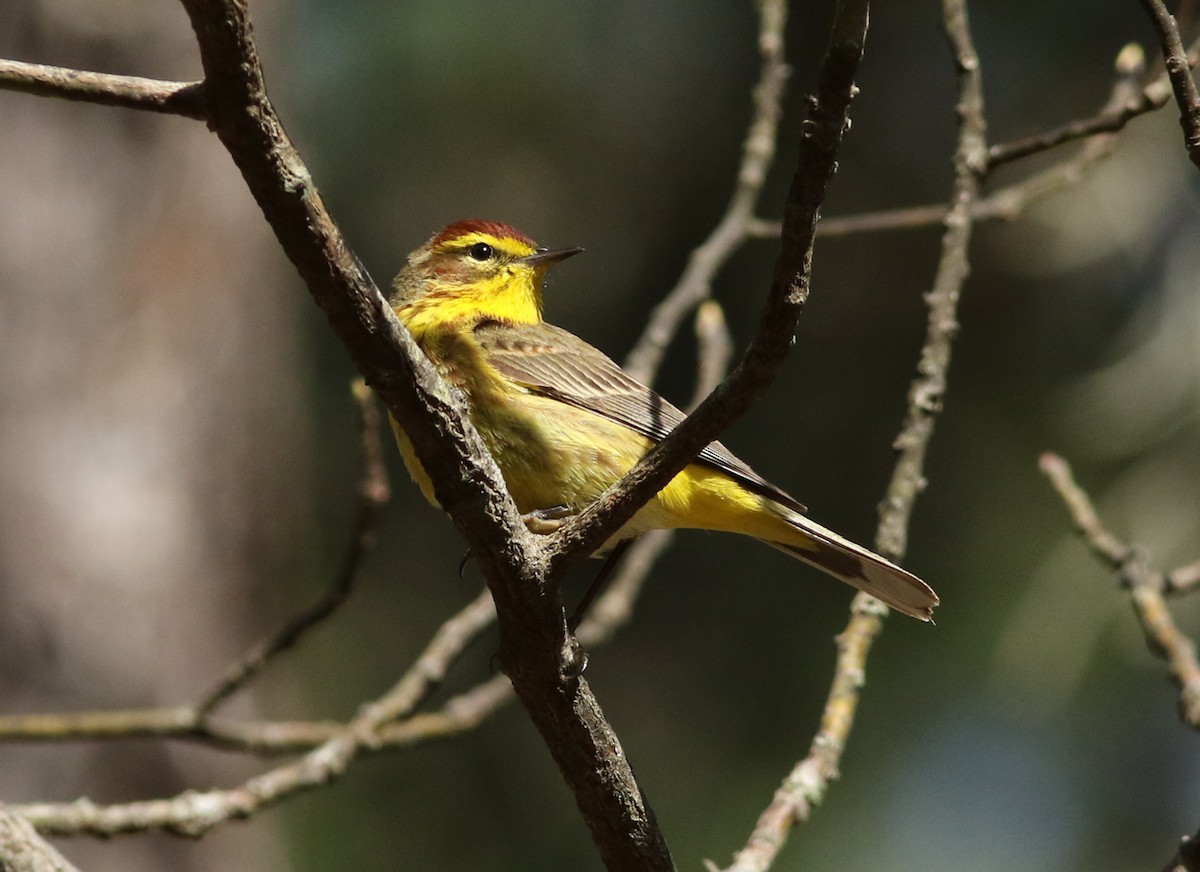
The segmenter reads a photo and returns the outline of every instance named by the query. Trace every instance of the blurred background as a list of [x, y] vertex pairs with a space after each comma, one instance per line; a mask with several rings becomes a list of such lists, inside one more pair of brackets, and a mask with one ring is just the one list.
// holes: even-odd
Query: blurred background
[[[796, 832], [775, 869], [1015, 870], [1156, 869], [1200, 822], [1200, 777], [1195, 734], [1180, 724], [1163, 665], [1146, 650], [1121, 590], [1071, 534], [1063, 507], [1036, 470], [1039, 452], [1054, 448], [1072, 461], [1110, 528], [1166, 569], [1200, 555], [1200, 188], [1171, 108], [1131, 124], [1114, 155], [1073, 188], [1040, 201], [1017, 222], [979, 227], [944, 414], [939, 418], [905, 562], [942, 594], [936, 629], [894, 615], [877, 647], [842, 775], [811, 822]], [[166, 706], [194, 699], [230, 661], [328, 585], [350, 531], [358, 458], [348, 359], [279, 249], [219, 142], [195, 121], [0, 93], [0, 695], [5, 713]], [[612, 3], [257, 0], [252, 5], [272, 98], [351, 243], [381, 283], [439, 226], [468, 216], [512, 222], [545, 245], [588, 248], [550, 278], [546, 315], [619, 358], [726, 206], [758, 65], [751, 3]], [[851, 591], [752, 541], [691, 532], [658, 564], [631, 625], [591, 659], [588, 675], [653, 804], [681, 870], [727, 861], [815, 730]], [[343, 780], [193, 843], [158, 835], [60, 843], [81, 869], [432, 870], [600, 869], [590, 838], [534, 729], [516, 706], [462, 739], [359, 762]], [[869, 544], [922, 334], [940, 234], [935, 228], [823, 241], [795, 350], [774, 390], [722, 439], [765, 475], [806, 502], [814, 519]], [[352, 603], [229, 708], [240, 716], [343, 719], [399, 675], [439, 624], [480, 589], [478, 570], [456, 575], [464, 546], [445, 517], [425, 505], [391, 453], [396, 493]], [[830, 216], [942, 201], [949, 193], [955, 83], [935, 4], [883, 4], [875, 12], [850, 133], [824, 213]], [[1097, 110], [1108, 96], [1116, 53], [1132, 39], [1158, 54], [1138, 4], [1099, 0], [1088, 7], [1023, 1], [973, 7], [993, 141], [1006, 141]], [[176, 5], [115, 0], [20, 0], [0, 6], [0, 57], [172, 79], [201, 75], [186, 17]], [[0, 799], [114, 802], [232, 784], [272, 764], [179, 743], [0, 745]], [[832, 4], [795, 4], [787, 37], [793, 73], [777, 162], [759, 212], [776, 218], [794, 160], [801, 95], [814, 83]], [[773, 243], [752, 243], [719, 275], [716, 290], [739, 344], [750, 337], [773, 265]], [[693, 341], [684, 329], [657, 386], [681, 403], [692, 390]], [[484, 639], [454, 672], [447, 694], [487, 677], [495, 639]], [[1200, 634], [1200, 607], [1175, 606], [1184, 631]], [[999, 172], [992, 185], [1016, 180], [1045, 160]]]

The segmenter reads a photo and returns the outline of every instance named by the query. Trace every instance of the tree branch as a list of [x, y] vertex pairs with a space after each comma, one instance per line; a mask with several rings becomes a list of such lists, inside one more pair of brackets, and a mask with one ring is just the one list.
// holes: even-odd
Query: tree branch
[[52, 846], [41, 837], [30, 823], [4, 806], [0, 804], [0, 869], [4, 872], [77, 872], [76, 867], [68, 861]]
[[[1016, 220], [1030, 203], [1060, 188], [1076, 182], [1097, 163], [1111, 153], [1116, 143], [1116, 130], [1089, 130], [1087, 142], [1073, 156], [1023, 180], [995, 190], [985, 197], [976, 198], [970, 209], [970, 219], [976, 223], [991, 219]], [[859, 233], [921, 228], [945, 222], [950, 210], [944, 203], [822, 219], [817, 237], [841, 237]], [[1155, 85], [1138, 88], [1137, 81], [1144, 71], [1144, 54], [1136, 44], [1129, 44], [1120, 52], [1115, 64], [1117, 76], [1108, 100], [1094, 119], [1105, 118], [1144, 99]], [[1004, 146], [993, 146], [988, 149], [988, 172], [1005, 162], [1046, 150], [1067, 139], [1056, 139], [1057, 133], [1052, 132]], [[763, 237], [778, 236], [779, 222], [758, 221], [751, 229], [753, 235]], [[1147, 103], [1145, 111], [1164, 105], [1168, 91], [1163, 90], [1162, 100], [1157, 106]]]
[[376, 538], [375, 524], [380, 510], [391, 497], [381, 438], [382, 419], [372, 393], [360, 379], [351, 386], [358, 414], [362, 460], [357, 503], [350, 542], [333, 585], [321, 599], [293, 618], [278, 633], [257, 645], [232, 666], [211, 689], [204, 694], [194, 708], [196, 719], [202, 720], [223, 702], [247, 684], [274, 657], [296, 645], [307, 632], [330, 617], [348, 600], [363, 557], [374, 546]]
[[207, 118], [203, 82], [177, 82], [85, 71], [4, 59], [0, 59], [0, 89], [56, 98], [170, 114], [201, 120]]
[[65, 835], [84, 833], [103, 836], [157, 828], [197, 838], [225, 821], [245, 818], [288, 797], [339, 778], [357, 756], [380, 745], [379, 733], [385, 726], [412, 713], [444, 677], [446, 670], [462, 649], [476, 637], [479, 627], [492, 621], [493, 604], [485, 592], [444, 625], [403, 678], [385, 696], [362, 706], [354, 719], [300, 759], [254, 777], [229, 790], [188, 791], [171, 798], [101, 806], [84, 799], [64, 804], [42, 803], [15, 807], [42, 832]]
[[[955, 177], [942, 243], [942, 253], [932, 291], [926, 297], [929, 313], [926, 340], [910, 392], [908, 414], [896, 442], [899, 454], [880, 514], [876, 543], [881, 553], [899, 561], [906, 550], [908, 527], [915, 498], [924, 487], [924, 459], [945, 390], [951, 348], [957, 330], [956, 307], [969, 270], [967, 252], [973, 221], [971, 215], [986, 168], [986, 131], [979, 60], [974, 50], [964, 0], [943, 0], [943, 23], [957, 64], [959, 135], [954, 159]], [[744, 848], [736, 854], [728, 872], [764, 872], [774, 862], [795, 822], [807, 820], [814, 806], [821, 802], [828, 784], [838, 776], [840, 760], [854, 722], [868, 655], [881, 630], [887, 607], [867, 594], [859, 593], [853, 598], [848, 626], [838, 638], [838, 659], [819, 727], [806, 757], [790, 772], [753, 828]]]
[[1192, 76], [1188, 59], [1175, 19], [1167, 10], [1162, 0], [1140, 0], [1158, 34], [1166, 69], [1180, 112], [1180, 123], [1184, 133], [1185, 145], [1189, 158], [1196, 166], [1200, 168], [1200, 93]]
[[787, 0], [760, 0], [758, 45], [761, 61], [759, 78], [753, 93], [754, 113], [742, 146], [742, 155], [734, 191], [720, 221], [703, 243], [692, 252], [683, 273], [675, 286], [654, 309], [638, 341], [627, 357], [623, 367], [634, 377], [648, 383], [660, 365], [667, 349], [687, 313], [710, 295], [713, 281], [718, 271], [749, 238], [755, 208], [769, 169], [775, 159], [778, 125], [784, 91], [791, 70], [786, 63], [783, 43], [787, 12]]
[[[691, 415], [658, 444], [619, 482], [584, 512], [571, 520], [550, 538], [562, 543], [560, 554], [589, 553], [602, 545], [648, 498], [667, 484], [697, 453], [751, 405], [778, 374], [794, 338], [795, 328], [809, 289], [813, 243], [821, 204], [836, 168], [836, 153], [848, 124], [850, 104], [857, 91], [853, 81], [862, 52], [867, 23], [867, 0], [849, 0], [838, 5], [830, 45], [820, 70], [816, 96], [808, 98], [796, 171], [784, 207], [781, 248], [768, 298], [756, 335], [733, 372]], [[553, 555], [556, 565], [563, 558]]]
[[[1115, 133], [1122, 129], [1130, 120], [1165, 106], [1171, 96], [1171, 83], [1165, 72], [1122, 102], [1111, 102], [1099, 113], [1089, 118], [1078, 120], [1036, 135], [1012, 142], [995, 145], [989, 148], [989, 165], [991, 169], [1024, 157], [1050, 149], [1064, 143], [1105, 133]], [[1119, 53], [1116, 65], [1119, 80], [1136, 76], [1144, 67], [1144, 54], [1139, 45], [1129, 44]], [[1189, 50], [1188, 63], [1195, 66], [1200, 44], [1198, 40]]]
[[[988, 171], [1008, 162], [1050, 149], [1060, 144], [1079, 138], [1086, 138], [1087, 142], [1075, 155], [1025, 179], [1001, 188], [975, 200], [970, 211], [970, 219], [976, 223], [987, 220], [1016, 220], [1030, 203], [1064, 186], [1075, 183], [1097, 162], [1110, 154], [1115, 144], [1115, 134], [1132, 118], [1165, 105], [1171, 93], [1166, 74], [1143, 88], [1136, 85], [1144, 69], [1144, 54], [1137, 44], [1128, 44], [1118, 55], [1115, 65], [1117, 77], [1108, 101], [1096, 115], [1032, 137], [988, 148]], [[837, 238], [865, 233], [916, 229], [944, 223], [950, 210], [945, 203], [937, 203], [843, 216], [823, 217], [817, 229], [817, 238]], [[747, 233], [751, 238], [778, 239], [782, 222], [756, 218], [750, 222]]]
[[965, 0], [943, 0], [944, 28], [952, 46], [958, 72], [959, 96], [956, 109], [959, 120], [959, 136], [954, 158], [955, 178], [942, 241], [942, 253], [931, 292], [925, 297], [929, 312], [926, 338], [917, 367], [918, 375], [910, 387], [907, 417], [895, 443], [900, 454], [881, 509], [876, 542], [882, 554], [898, 559], [906, 552], [908, 526], [916, 496], [925, 487], [924, 460], [936, 417], [941, 410], [953, 342], [958, 329], [957, 309], [961, 291], [970, 271], [968, 251], [973, 225], [971, 212], [979, 197], [981, 181], [988, 169], [986, 134], [980, 64], [971, 38]]
[[1200, 560], [1171, 571], [1164, 577], [1164, 593], [1171, 594], [1185, 593], [1200, 587]]
[[606, 865], [612, 868], [671, 869], [670, 856], [615, 736], [577, 668], [544, 544], [536, 542], [522, 523], [496, 467], [464, 413], [461, 399], [443, 382], [403, 328], [340, 235], [268, 101], [243, 0], [184, 0], [200, 49], [210, 107], [210, 125], [230, 153], [279, 240], [361, 371], [406, 431], [434, 484], [436, 496], [467, 540], [496, 600], [500, 633], [499, 660], [569, 784]]
[[[331, 739], [346, 727], [340, 722], [244, 721], [211, 716], [202, 703], [192, 707], [0, 716], [0, 741], [65, 741], [152, 737], [192, 741], [228, 750], [266, 755], [307, 751]], [[507, 678], [501, 674], [449, 700], [439, 712], [415, 716], [381, 727], [378, 736], [380, 749], [406, 749], [431, 740], [444, 739], [476, 727], [513, 696]], [[578, 638], [590, 648], [604, 643], [630, 618], [636, 598], [655, 561], [672, 541], [673, 531], [660, 530], [640, 538], [627, 553], [618, 572], [578, 629]], [[708, 300], [696, 312], [697, 358], [697, 382], [692, 407], [703, 399], [722, 379], [731, 351], [731, 341], [719, 304]], [[386, 498], [386, 473], [379, 464], [375, 406], [355, 390], [362, 419], [365, 465], [359, 493], [371, 504]], [[324, 601], [338, 598], [339, 582]], [[310, 616], [323, 611], [318, 604], [305, 613]], [[473, 626], [477, 632], [489, 623], [484, 620]], [[446, 671], [452, 663], [438, 664], [439, 671]], [[298, 618], [290, 627], [304, 622]]]
[[1040, 468], [1062, 499], [1076, 528], [1094, 555], [1116, 571], [1129, 592], [1132, 605], [1150, 649], [1168, 664], [1171, 676], [1179, 689], [1179, 705], [1181, 716], [1192, 727], [1200, 729], [1200, 662], [1197, 658], [1195, 643], [1180, 631], [1166, 605], [1163, 593], [1167, 586], [1163, 574], [1150, 568], [1138, 550], [1122, 542], [1104, 527], [1088, 495], [1074, 480], [1070, 467], [1061, 456], [1048, 452], [1040, 458]]

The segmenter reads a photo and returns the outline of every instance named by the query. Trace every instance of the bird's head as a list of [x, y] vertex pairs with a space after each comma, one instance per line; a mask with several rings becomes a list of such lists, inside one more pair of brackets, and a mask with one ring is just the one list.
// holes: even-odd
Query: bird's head
[[550, 265], [582, 251], [578, 248], [550, 250], [539, 248], [529, 237], [506, 224], [467, 219], [447, 226], [409, 256], [407, 263], [396, 277], [389, 302], [409, 328], [416, 333], [424, 320], [440, 324], [464, 319], [477, 320], [493, 319], [514, 322], [536, 323], [541, 321], [543, 276]]

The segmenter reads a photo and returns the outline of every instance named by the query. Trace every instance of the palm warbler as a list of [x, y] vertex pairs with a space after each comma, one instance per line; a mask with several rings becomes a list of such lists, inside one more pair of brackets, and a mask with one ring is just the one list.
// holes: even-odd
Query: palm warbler
[[[461, 221], [446, 227], [413, 253], [394, 281], [390, 304], [425, 353], [447, 379], [465, 394], [471, 419], [500, 468], [517, 508], [531, 518], [550, 509], [569, 514], [583, 510], [683, 419], [682, 413], [591, 345], [542, 319], [542, 281], [549, 266], [582, 251], [577, 248], [546, 250], [510, 226], [486, 221]], [[939, 598], [923, 581], [885, 559], [802, 516], [805, 507], [757, 474], [718, 442], [712, 443], [624, 525], [605, 547], [657, 528], [695, 528], [744, 534], [766, 542], [878, 598], [905, 614], [928, 621]], [[437, 507], [432, 486], [402, 428], [392, 423], [407, 468], [427, 499]]]

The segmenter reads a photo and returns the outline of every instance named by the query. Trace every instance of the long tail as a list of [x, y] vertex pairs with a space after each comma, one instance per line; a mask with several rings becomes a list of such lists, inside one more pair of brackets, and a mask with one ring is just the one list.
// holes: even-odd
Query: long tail
[[933, 608], [940, 604], [937, 594], [919, 578], [882, 557], [799, 515], [786, 511], [785, 519], [796, 533], [797, 544], [760, 539], [765, 543], [820, 569], [879, 599], [902, 613], [924, 621], [931, 621]]

